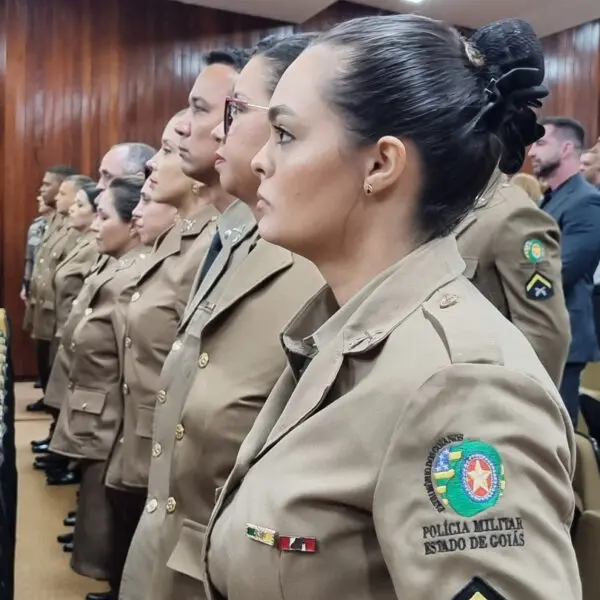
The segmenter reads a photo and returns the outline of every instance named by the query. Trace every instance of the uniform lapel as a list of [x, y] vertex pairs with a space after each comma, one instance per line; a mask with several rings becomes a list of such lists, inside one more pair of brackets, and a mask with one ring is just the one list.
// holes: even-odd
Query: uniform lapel
[[89, 246], [93, 243], [92, 235], [88, 233], [83, 236], [76, 244], [74, 248], [66, 255], [62, 262], [58, 265], [57, 269], [76, 258], [81, 251], [85, 248]]
[[284, 249], [259, 239], [256, 246], [242, 262], [228, 281], [207, 324], [229, 309], [265, 281], [279, 272], [290, 267], [293, 262], [292, 254]]
[[569, 180], [555, 191], [548, 202], [543, 207], [543, 209], [557, 220], [562, 216], [563, 208], [570, 195], [577, 189], [579, 182], [579, 175], [576, 175]]
[[477, 210], [472, 210], [460, 223], [456, 228], [453, 235], [457, 238], [463, 233], [477, 221]]
[[181, 236], [179, 228], [176, 223], [160, 237], [157, 241], [154, 251], [150, 254], [147, 267], [144, 270], [139, 278], [138, 285], [142, 283], [147, 277], [153, 273], [160, 264], [169, 257], [179, 253], [181, 249]]

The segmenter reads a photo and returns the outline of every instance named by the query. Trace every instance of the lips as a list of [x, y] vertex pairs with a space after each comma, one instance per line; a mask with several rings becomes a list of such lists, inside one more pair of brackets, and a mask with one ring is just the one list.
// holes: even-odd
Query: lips
[[225, 159], [218, 153], [216, 153], [215, 156], [215, 165], [218, 165], [225, 162]]

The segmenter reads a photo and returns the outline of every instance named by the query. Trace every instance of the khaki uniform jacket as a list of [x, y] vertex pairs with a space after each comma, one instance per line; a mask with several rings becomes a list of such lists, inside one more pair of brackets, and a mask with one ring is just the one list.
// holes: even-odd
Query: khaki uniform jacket
[[31, 294], [34, 299], [32, 337], [41, 340], [52, 341], [56, 331], [55, 293], [53, 282], [56, 269], [68, 253], [73, 244], [73, 240], [76, 234], [70, 229], [66, 217], [56, 213], [50, 228], [50, 235], [46, 240], [42, 239], [36, 258], [32, 283], [35, 282], [35, 294]]
[[520, 187], [507, 183], [500, 186], [487, 202], [483, 203], [470, 214], [455, 231], [459, 249], [467, 266], [465, 274], [487, 299], [526, 336], [556, 385], [560, 384], [571, 338], [569, 320], [563, 290], [561, 273], [560, 232], [554, 219], [537, 207]]
[[218, 225], [225, 247], [201, 284], [183, 320], [179, 336], [164, 366], [155, 419], [147, 506], [134, 538], [121, 588], [121, 599], [168, 599], [189, 600], [203, 597], [199, 556], [203, 540], [203, 532], [214, 504], [215, 490], [223, 484], [234, 462], [239, 447], [284, 367], [285, 358], [278, 341], [279, 333], [295, 312], [324, 283], [315, 266], [283, 249], [259, 240], [255, 226], [240, 229], [249, 233], [227, 239], [227, 233], [237, 228], [227, 226], [227, 211]]
[[125, 392], [121, 387], [119, 363], [118, 341], [123, 338], [115, 315], [117, 303], [128, 301], [123, 295], [123, 290], [131, 290], [130, 283], [138, 278], [149, 250], [142, 246], [138, 246], [117, 260], [105, 259], [88, 279], [77, 298], [63, 331], [62, 341], [51, 374], [46, 396], [50, 396], [51, 401], [62, 400], [61, 410], [55, 431], [51, 441], [51, 451], [72, 458], [106, 461], [118, 434], [123, 414], [123, 396]]
[[81, 290], [84, 280], [98, 259], [99, 255], [95, 240], [96, 232], [90, 231], [79, 235], [75, 245], [56, 268], [53, 282], [55, 301], [56, 329], [56, 338], [62, 337], [62, 332], [72, 308], [73, 302]]
[[335, 303], [327, 291], [303, 308], [283, 336], [289, 364], [243, 444], [211, 518], [203, 557], [208, 598], [279, 600], [392, 600], [474, 599], [580, 600], [579, 574], [569, 532], [574, 506], [571, 478], [574, 470], [574, 432], [557, 390], [524, 336], [492, 307], [462, 275], [465, 267], [452, 236], [426, 244], [376, 278], [334, 315]]
[[137, 283], [131, 302], [121, 305], [124, 339], [120, 341], [124, 355], [122, 368], [124, 382], [129, 389], [125, 399], [122, 437], [116, 445], [110, 461], [106, 481], [110, 487], [147, 487], [152, 443], [152, 425], [161, 369], [177, 334], [177, 329], [185, 308], [194, 280], [215, 230], [216, 211], [211, 205], [203, 207], [196, 215], [177, 224], [158, 240]]

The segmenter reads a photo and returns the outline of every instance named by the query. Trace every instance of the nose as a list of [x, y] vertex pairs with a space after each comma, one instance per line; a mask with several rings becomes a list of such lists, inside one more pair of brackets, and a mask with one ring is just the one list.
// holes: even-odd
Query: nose
[[156, 155], [150, 159], [146, 164], [146, 167], [149, 169], [150, 173], [151, 173], [156, 170], [157, 166], [156, 161]]
[[187, 117], [187, 111], [186, 114], [176, 123], [175, 128], [177, 134], [182, 137], [186, 137], [186, 138], [190, 136], [191, 127], [189, 121]]
[[137, 220], [139, 220], [143, 215], [143, 201], [141, 198], [140, 200], [134, 209], [132, 213], [132, 217]]
[[261, 180], [268, 177], [272, 174], [272, 170], [271, 163], [268, 158], [268, 141], [259, 151], [254, 158], [251, 163], [251, 167], [254, 174], [260, 178]]
[[211, 134], [212, 138], [220, 145], [224, 145], [225, 139], [224, 122], [222, 121], [212, 130]]
[[100, 228], [100, 222], [98, 214], [96, 214], [92, 222], [91, 227], [90, 227], [92, 231], [99, 232]]

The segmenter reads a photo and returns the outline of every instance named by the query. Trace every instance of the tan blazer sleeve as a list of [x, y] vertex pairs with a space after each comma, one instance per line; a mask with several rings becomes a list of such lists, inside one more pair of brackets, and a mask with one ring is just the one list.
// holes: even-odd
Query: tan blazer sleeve
[[373, 514], [376, 531], [398, 598], [414, 600], [490, 598], [540, 600], [561, 600], [581, 598], [580, 581], [573, 555], [569, 530], [574, 509], [572, 486], [574, 435], [566, 416], [542, 385], [529, 376], [497, 365], [459, 364], [440, 369], [413, 396], [395, 428], [376, 486]]
[[[495, 265], [506, 297], [511, 321], [525, 335], [556, 385], [560, 384], [571, 338], [569, 318], [565, 302], [561, 278], [560, 235], [556, 221], [532, 204], [530, 207], [522, 207], [512, 212], [497, 230], [494, 246]], [[542, 254], [537, 263], [539, 250]]]

